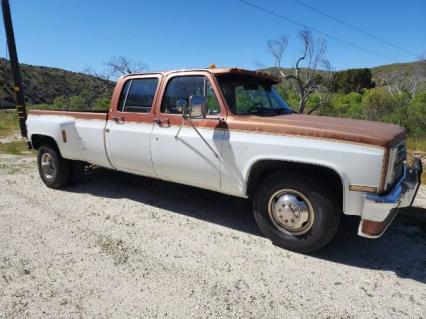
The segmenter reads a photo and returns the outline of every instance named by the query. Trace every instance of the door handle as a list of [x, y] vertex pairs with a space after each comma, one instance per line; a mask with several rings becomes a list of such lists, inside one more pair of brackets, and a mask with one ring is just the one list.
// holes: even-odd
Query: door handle
[[124, 124], [124, 117], [112, 117], [112, 120], [117, 124]]
[[155, 123], [160, 127], [170, 127], [170, 122], [168, 118], [155, 118], [154, 120], [154, 124]]

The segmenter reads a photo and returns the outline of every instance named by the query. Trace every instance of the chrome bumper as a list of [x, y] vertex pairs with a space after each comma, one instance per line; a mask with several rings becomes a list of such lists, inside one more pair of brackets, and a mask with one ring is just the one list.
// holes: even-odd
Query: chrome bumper
[[[414, 200], [421, 182], [422, 164], [419, 158], [416, 158], [410, 167], [405, 166], [403, 175], [398, 182], [389, 193], [385, 195], [369, 194], [365, 194], [362, 213], [362, 219], [359, 226], [358, 234], [363, 237], [374, 238], [380, 237], [385, 231], [397, 214], [398, 209], [401, 208], [411, 206]], [[366, 219], [367, 215], [371, 218]]]

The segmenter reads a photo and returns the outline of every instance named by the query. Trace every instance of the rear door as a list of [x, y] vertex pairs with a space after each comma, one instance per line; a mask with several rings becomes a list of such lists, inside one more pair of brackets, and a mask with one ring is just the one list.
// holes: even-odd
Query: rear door
[[154, 121], [153, 107], [161, 77], [158, 73], [149, 75], [137, 76], [130, 76], [123, 84], [116, 110], [111, 110], [106, 129], [106, 146], [109, 158], [115, 168], [123, 171], [150, 176], [155, 176], [155, 172], [152, 164], [150, 146], [150, 140]]

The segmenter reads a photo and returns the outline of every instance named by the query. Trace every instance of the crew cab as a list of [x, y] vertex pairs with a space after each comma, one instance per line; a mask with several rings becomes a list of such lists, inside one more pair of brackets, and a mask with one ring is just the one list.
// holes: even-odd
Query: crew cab
[[330, 241], [336, 232], [341, 214], [360, 216], [358, 235], [373, 238], [381, 236], [397, 214], [398, 207], [411, 206], [420, 183], [421, 162], [416, 158], [410, 167], [406, 165], [405, 131], [400, 126], [375, 122], [296, 114], [277, 93], [274, 86], [282, 80], [266, 73], [233, 68], [168, 71], [126, 75], [117, 81], [108, 113], [36, 110], [31, 111], [26, 122], [30, 147], [38, 150], [38, 166], [41, 179], [50, 188], [62, 188], [83, 172], [86, 163], [107, 168], [189, 185], [252, 200], [254, 216], [261, 230], [276, 245], [299, 252], [310, 252], [318, 249]]

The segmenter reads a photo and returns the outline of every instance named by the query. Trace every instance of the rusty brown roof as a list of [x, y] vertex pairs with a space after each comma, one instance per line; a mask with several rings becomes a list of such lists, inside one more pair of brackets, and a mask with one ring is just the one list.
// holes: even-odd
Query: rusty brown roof
[[161, 74], [165, 76], [172, 73], [183, 72], [193, 72], [202, 71], [209, 72], [214, 75], [233, 74], [237, 74], [253, 76], [261, 77], [272, 81], [279, 84], [282, 80], [282, 78], [270, 74], [266, 72], [260, 71], [253, 71], [245, 69], [233, 67], [231, 68], [212, 68], [190, 69], [172, 70], [168, 71], [148, 72], [141, 73], [131, 74], [124, 76], [125, 77], [132, 75], [136, 75], [138, 74], [142, 75], [151, 74]]

